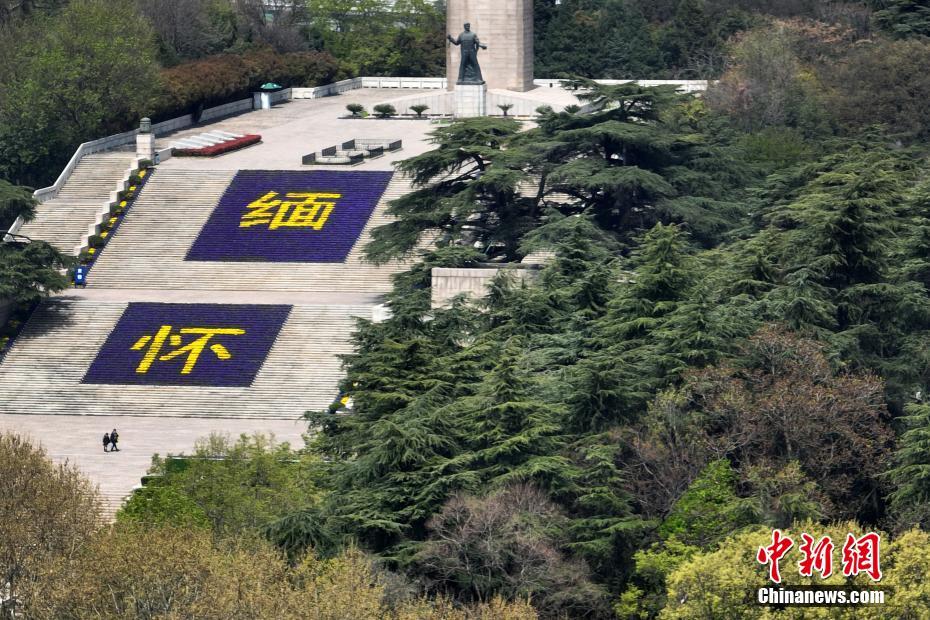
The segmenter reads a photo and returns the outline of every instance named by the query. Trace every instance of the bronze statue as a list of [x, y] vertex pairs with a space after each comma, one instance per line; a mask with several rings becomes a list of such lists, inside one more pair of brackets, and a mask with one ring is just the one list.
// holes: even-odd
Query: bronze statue
[[456, 39], [447, 34], [447, 39], [454, 45], [461, 45], [461, 59], [457, 84], [484, 84], [477, 58], [478, 49], [487, 49], [487, 46], [480, 43], [477, 34], [470, 30], [470, 23], [464, 23], [464, 30]]

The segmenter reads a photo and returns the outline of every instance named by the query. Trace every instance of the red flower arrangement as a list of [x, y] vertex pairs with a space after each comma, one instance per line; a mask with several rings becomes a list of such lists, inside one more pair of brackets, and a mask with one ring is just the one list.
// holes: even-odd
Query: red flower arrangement
[[257, 143], [261, 141], [261, 135], [255, 134], [244, 135], [244, 136], [212, 145], [199, 148], [193, 148], [175, 149], [173, 155], [176, 156], [210, 157], [220, 155], [232, 151]]

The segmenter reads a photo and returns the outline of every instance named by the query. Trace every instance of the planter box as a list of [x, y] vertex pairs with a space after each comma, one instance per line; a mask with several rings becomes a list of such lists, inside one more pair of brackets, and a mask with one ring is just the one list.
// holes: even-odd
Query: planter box
[[174, 156], [209, 157], [216, 156], [255, 144], [261, 141], [261, 136], [256, 134], [251, 134], [215, 144], [198, 148], [194, 148], [174, 149]]

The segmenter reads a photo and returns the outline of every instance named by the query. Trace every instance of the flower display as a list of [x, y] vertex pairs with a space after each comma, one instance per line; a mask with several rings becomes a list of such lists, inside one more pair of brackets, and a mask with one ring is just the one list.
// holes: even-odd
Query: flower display
[[246, 387], [251, 385], [270, 351], [291, 310], [289, 305], [219, 304], [187, 304], [136, 302], [129, 305], [104, 343], [81, 383], [106, 384], [170, 385], [229, 387]]
[[[117, 203], [116, 208], [111, 211], [111, 215], [102, 226], [102, 229], [98, 236], [104, 244], [98, 248], [89, 247], [81, 251], [79, 258], [80, 263], [88, 266], [88, 268], [92, 267], [94, 262], [111, 236], [115, 233], [118, 226], [125, 211], [132, 203], [144, 186], [146, 180], [142, 180], [138, 185], [134, 185], [122, 192], [122, 199]], [[144, 175], [140, 174], [146, 171], [143, 169], [136, 173], [141, 179]]]
[[394, 173], [387, 171], [277, 171], [243, 170], [236, 174], [188, 252], [186, 260], [195, 261], [343, 263], [359, 237]]
[[255, 134], [250, 134], [244, 136], [212, 145], [198, 148], [192, 148], [174, 149], [172, 153], [176, 156], [216, 156], [248, 146], [257, 143], [261, 141], [261, 135]]

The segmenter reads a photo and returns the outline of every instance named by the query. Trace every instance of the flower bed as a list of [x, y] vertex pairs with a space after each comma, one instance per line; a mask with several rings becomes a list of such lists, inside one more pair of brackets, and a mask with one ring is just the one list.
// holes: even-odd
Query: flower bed
[[209, 386], [220, 387], [247, 387], [251, 385], [272, 347], [291, 310], [290, 305], [222, 304], [189, 304], [136, 302], [129, 304], [98, 353], [81, 383], [110, 384]]
[[194, 261], [343, 263], [361, 234], [392, 176], [392, 172], [361, 171], [357, 172], [320, 170], [308, 171], [274, 171], [244, 170], [237, 173], [191, 247], [185, 260]]
[[251, 134], [212, 145], [199, 148], [192, 148], [174, 149], [173, 156], [208, 157], [216, 156], [255, 144], [261, 141], [261, 135], [255, 134]]
[[141, 169], [130, 178], [130, 186], [124, 191], [119, 193], [119, 201], [111, 208], [110, 217], [102, 224], [100, 233], [90, 238], [88, 248], [79, 255], [79, 263], [88, 266], [88, 272], [108, 242], [112, 238], [128, 210], [136, 199], [155, 169], [146, 167]]

